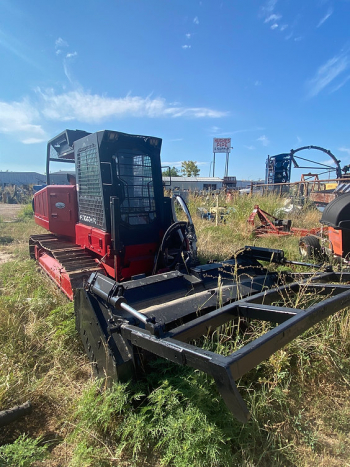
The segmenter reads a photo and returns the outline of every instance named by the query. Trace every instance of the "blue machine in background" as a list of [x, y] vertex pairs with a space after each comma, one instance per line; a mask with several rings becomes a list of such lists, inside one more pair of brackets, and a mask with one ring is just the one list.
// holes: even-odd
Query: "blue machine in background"
[[[337, 159], [331, 151], [318, 146], [309, 145], [311, 146], [304, 146], [297, 149], [293, 149], [288, 153], [279, 154], [274, 156], [268, 156], [266, 163], [266, 170], [265, 183], [268, 184], [289, 183], [291, 178], [291, 174], [292, 162], [294, 167], [300, 169], [306, 169], [316, 171], [318, 175], [326, 174], [329, 176], [334, 172], [334, 178], [342, 178], [342, 171], [340, 165], [340, 160]], [[325, 153], [330, 157], [329, 162], [320, 162], [294, 155], [298, 152], [311, 149], [320, 151]], [[309, 165], [299, 165], [306, 163]]]
[[291, 152], [287, 154], [281, 154], [273, 156], [268, 156], [266, 163], [266, 172], [265, 183], [269, 184], [284, 183], [289, 183], [291, 176], [291, 169], [292, 157]]

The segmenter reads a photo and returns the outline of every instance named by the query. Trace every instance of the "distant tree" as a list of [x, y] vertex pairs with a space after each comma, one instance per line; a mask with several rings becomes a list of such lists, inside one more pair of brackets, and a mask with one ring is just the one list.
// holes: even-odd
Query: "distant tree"
[[175, 177], [179, 177], [180, 175], [179, 171], [176, 167], [172, 166], [174, 167], [166, 168], [162, 173], [162, 175], [166, 177], [170, 177], [168, 176]]
[[196, 177], [199, 175], [200, 171], [200, 170], [197, 165], [196, 161], [183, 161], [181, 165], [181, 171], [184, 176], [191, 177]]

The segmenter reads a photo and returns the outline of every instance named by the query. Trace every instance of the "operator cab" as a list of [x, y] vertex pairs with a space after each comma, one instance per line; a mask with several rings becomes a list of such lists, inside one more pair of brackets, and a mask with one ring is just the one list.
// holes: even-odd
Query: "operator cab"
[[[84, 137], [74, 143], [77, 178], [79, 217], [79, 222], [112, 234], [115, 226], [111, 224], [112, 217], [119, 225], [121, 239], [125, 245], [159, 240], [159, 231], [164, 228], [163, 209], [164, 198], [161, 174], [160, 150], [162, 141], [158, 138], [137, 136], [113, 131], [102, 131]], [[117, 204], [113, 213], [112, 201]], [[166, 223], [171, 223], [169, 218]]]
[[[119, 281], [127, 279], [142, 273], [148, 274], [168, 266], [168, 261], [159, 261], [158, 251], [162, 244], [166, 253], [174, 244], [182, 248], [185, 240], [185, 223], [172, 230], [174, 234], [164, 246], [163, 237], [176, 220], [170, 198], [164, 197], [160, 155], [162, 140], [156, 137], [135, 135], [105, 130], [90, 134], [79, 130], [66, 130], [49, 142], [47, 152], [47, 186], [34, 195], [35, 221], [56, 235], [63, 236], [70, 242], [88, 250], [97, 261], [102, 262], [107, 274]], [[51, 161], [75, 163], [76, 185], [53, 185], [50, 175], [50, 165]]]

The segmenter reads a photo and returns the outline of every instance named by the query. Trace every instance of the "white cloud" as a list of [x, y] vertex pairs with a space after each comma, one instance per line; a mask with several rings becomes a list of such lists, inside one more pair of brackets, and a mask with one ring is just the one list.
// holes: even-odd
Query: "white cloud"
[[331, 90], [331, 93], [338, 91], [341, 87], [343, 87], [350, 78], [350, 75], [348, 75], [344, 80]]
[[258, 80], [257, 79], [254, 83], [254, 86], [261, 86], [262, 84], [262, 82]]
[[206, 108], [202, 108], [198, 107], [188, 108], [181, 107], [179, 108], [168, 108], [164, 110], [163, 116], [168, 115], [175, 118], [181, 117], [202, 118], [206, 117], [213, 118], [220, 118], [229, 115], [229, 112], [224, 112]]
[[42, 112], [45, 117], [50, 119], [63, 121], [76, 120], [83, 122], [97, 122], [111, 118], [134, 117], [145, 117], [152, 118], [171, 117], [176, 118], [180, 117], [199, 118], [219, 118], [228, 115], [228, 112], [219, 111], [203, 107], [193, 107], [171, 106], [162, 98], [141, 97], [128, 95], [122, 98], [113, 98], [89, 93], [82, 90], [73, 91], [61, 94], [57, 94], [52, 90], [42, 91], [38, 88], [38, 92], [42, 100]]
[[[40, 64], [32, 60], [32, 55], [33, 50], [30, 44], [18, 40], [16, 36], [13, 36], [7, 33], [0, 29], [0, 44], [2, 48], [4, 48], [14, 55], [42, 72], [45, 72], [45, 68]], [[2, 7], [4, 2], [3, 1], [1, 5]]]
[[222, 131], [222, 129], [216, 126], [214, 126], [209, 130], [213, 136], [218, 137], [224, 137], [222, 138], [231, 137], [237, 134], [251, 132], [255, 132], [259, 131], [260, 132], [265, 130], [265, 128], [263, 127], [257, 127], [242, 129], [227, 131]]
[[299, 144], [300, 142], [301, 144], [302, 140], [299, 136], [296, 137]]
[[268, 0], [264, 6], [262, 8], [263, 11], [270, 13], [273, 11], [278, 0]]
[[28, 138], [23, 140], [22, 139], [22, 143], [27, 144], [35, 144], [40, 143], [46, 141], [46, 139], [32, 138]]
[[193, 23], [198, 25], [199, 24], [199, 20], [197, 16], [193, 19]]
[[[321, 161], [320, 160], [319, 164], [329, 166], [335, 165], [335, 163], [333, 159], [326, 159]], [[317, 164], [316, 162], [313, 163]]]
[[188, 33], [184, 35], [187, 37], [185, 38], [190, 39], [192, 35], [191, 33]]
[[183, 45], [182, 48], [185, 49], [190, 49], [191, 47], [191, 45]]
[[41, 139], [46, 137], [45, 132], [41, 126], [37, 123], [40, 117], [40, 115], [36, 108], [30, 104], [28, 100], [24, 100], [20, 102], [11, 102], [9, 103], [0, 101], [0, 133], [16, 135], [17, 133], [17, 138], [21, 141], [28, 141], [28, 139]]
[[339, 151], [344, 152], [348, 154], [350, 157], [350, 148], [342, 147], [338, 148]]
[[221, 129], [220, 127], [216, 126], [212, 126], [210, 130], [211, 133], [216, 133], [220, 131]]
[[301, 36], [297, 36], [299, 37], [295, 37], [294, 40], [296, 42], [298, 42], [302, 40], [304, 38]]
[[312, 79], [307, 82], [307, 85], [309, 89], [308, 97], [314, 97], [326, 87], [335, 79], [349, 67], [350, 63], [349, 58], [348, 51], [339, 54], [330, 59], [323, 65], [318, 69], [315, 75]]
[[[73, 52], [69, 52], [65, 53], [65, 57], [63, 57], [63, 69], [66, 76], [70, 83], [74, 83], [73, 82], [70, 70], [68, 68], [68, 64], [70, 59], [72, 59], [78, 55], [79, 54], [75, 51]], [[64, 40], [60, 37], [55, 41], [56, 55], [60, 55], [64, 52], [60, 49], [69, 47], [69, 44]]]
[[285, 24], [280, 27], [280, 31], [282, 32], [289, 27], [287, 26], [289, 25]]
[[213, 136], [220, 138], [227, 138], [232, 137], [233, 132], [231, 131], [227, 132], [220, 132], [212, 133]]
[[281, 15], [277, 14], [272, 14], [270, 15], [266, 18], [264, 22], [267, 23], [272, 21], [276, 22], [277, 21], [281, 18]]
[[267, 146], [268, 146], [270, 142], [268, 138], [264, 135], [262, 136], [258, 138], [257, 137], [257, 141], [260, 141], [262, 145], [266, 147]]
[[245, 148], [247, 148], [249, 150], [255, 150], [255, 146], [251, 146], [253, 145], [249, 146], [245, 146]]
[[36, 89], [36, 100], [25, 99], [21, 101], [8, 102], [0, 101], [0, 133], [10, 135], [25, 144], [34, 144], [48, 139], [43, 126], [47, 121], [52, 120], [62, 122], [75, 121], [84, 123], [95, 123], [110, 119], [124, 118], [128, 117], [159, 118], [220, 118], [228, 115], [228, 113], [204, 107], [186, 107], [178, 104], [172, 105], [162, 98], [143, 97], [127, 95], [126, 97], [116, 98], [92, 94], [83, 90], [79, 90], [58, 94], [53, 89], [44, 91]]
[[182, 161], [162, 161], [162, 165], [163, 167], [166, 166], [177, 167], [181, 167]]
[[293, 34], [293, 32], [289, 33], [285, 38], [285, 40], [288, 40], [292, 38]]
[[[272, 23], [270, 27], [273, 31], [279, 27], [278, 21], [282, 18], [282, 15], [273, 12], [276, 4], [278, 0], [270, 0], [261, 8], [260, 13], [260, 17], [264, 17], [264, 23]], [[279, 29], [282, 31], [287, 27], [283, 26]]]
[[71, 84], [73, 82], [70, 72], [68, 68], [67, 60], [63, 60], [63, 67], [65, 75]]
[[262, 131], [265, 129], [262, 127], [255, 127], [251, 128], [237, 130], [235, 130], [230, 134], [236, 134], [248, 132]]
[[60, 37], [55, 41], [55, 48], [58, 49], [64, 47], [68, 47], [68, 43]]
[[317, 26], [317, 28], [318, 28], [323, 25], [328, 18], [333, 14], [333, 10], [332, 7], [330, 7], [327, 12], [325, 16], [320, 20]]

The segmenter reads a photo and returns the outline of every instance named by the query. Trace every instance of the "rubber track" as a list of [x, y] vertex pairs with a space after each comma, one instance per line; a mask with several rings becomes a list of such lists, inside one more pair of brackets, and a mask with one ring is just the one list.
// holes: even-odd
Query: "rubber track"
[[79, 287], [83, 287], [83, 279], [86, 278], [89, 273], [96, 272], [105, 272], [86, 251], [86, 250], [75, 244], [62, 240], [51, 234], [43, 234], [41, 235], [34, 235], [30, 236], [29, 243], [30, 255], [32, 259], [35, 259], [34, 247], [37, 246], [42, 249], [59, 262], [68, 274], [73, 289]]

